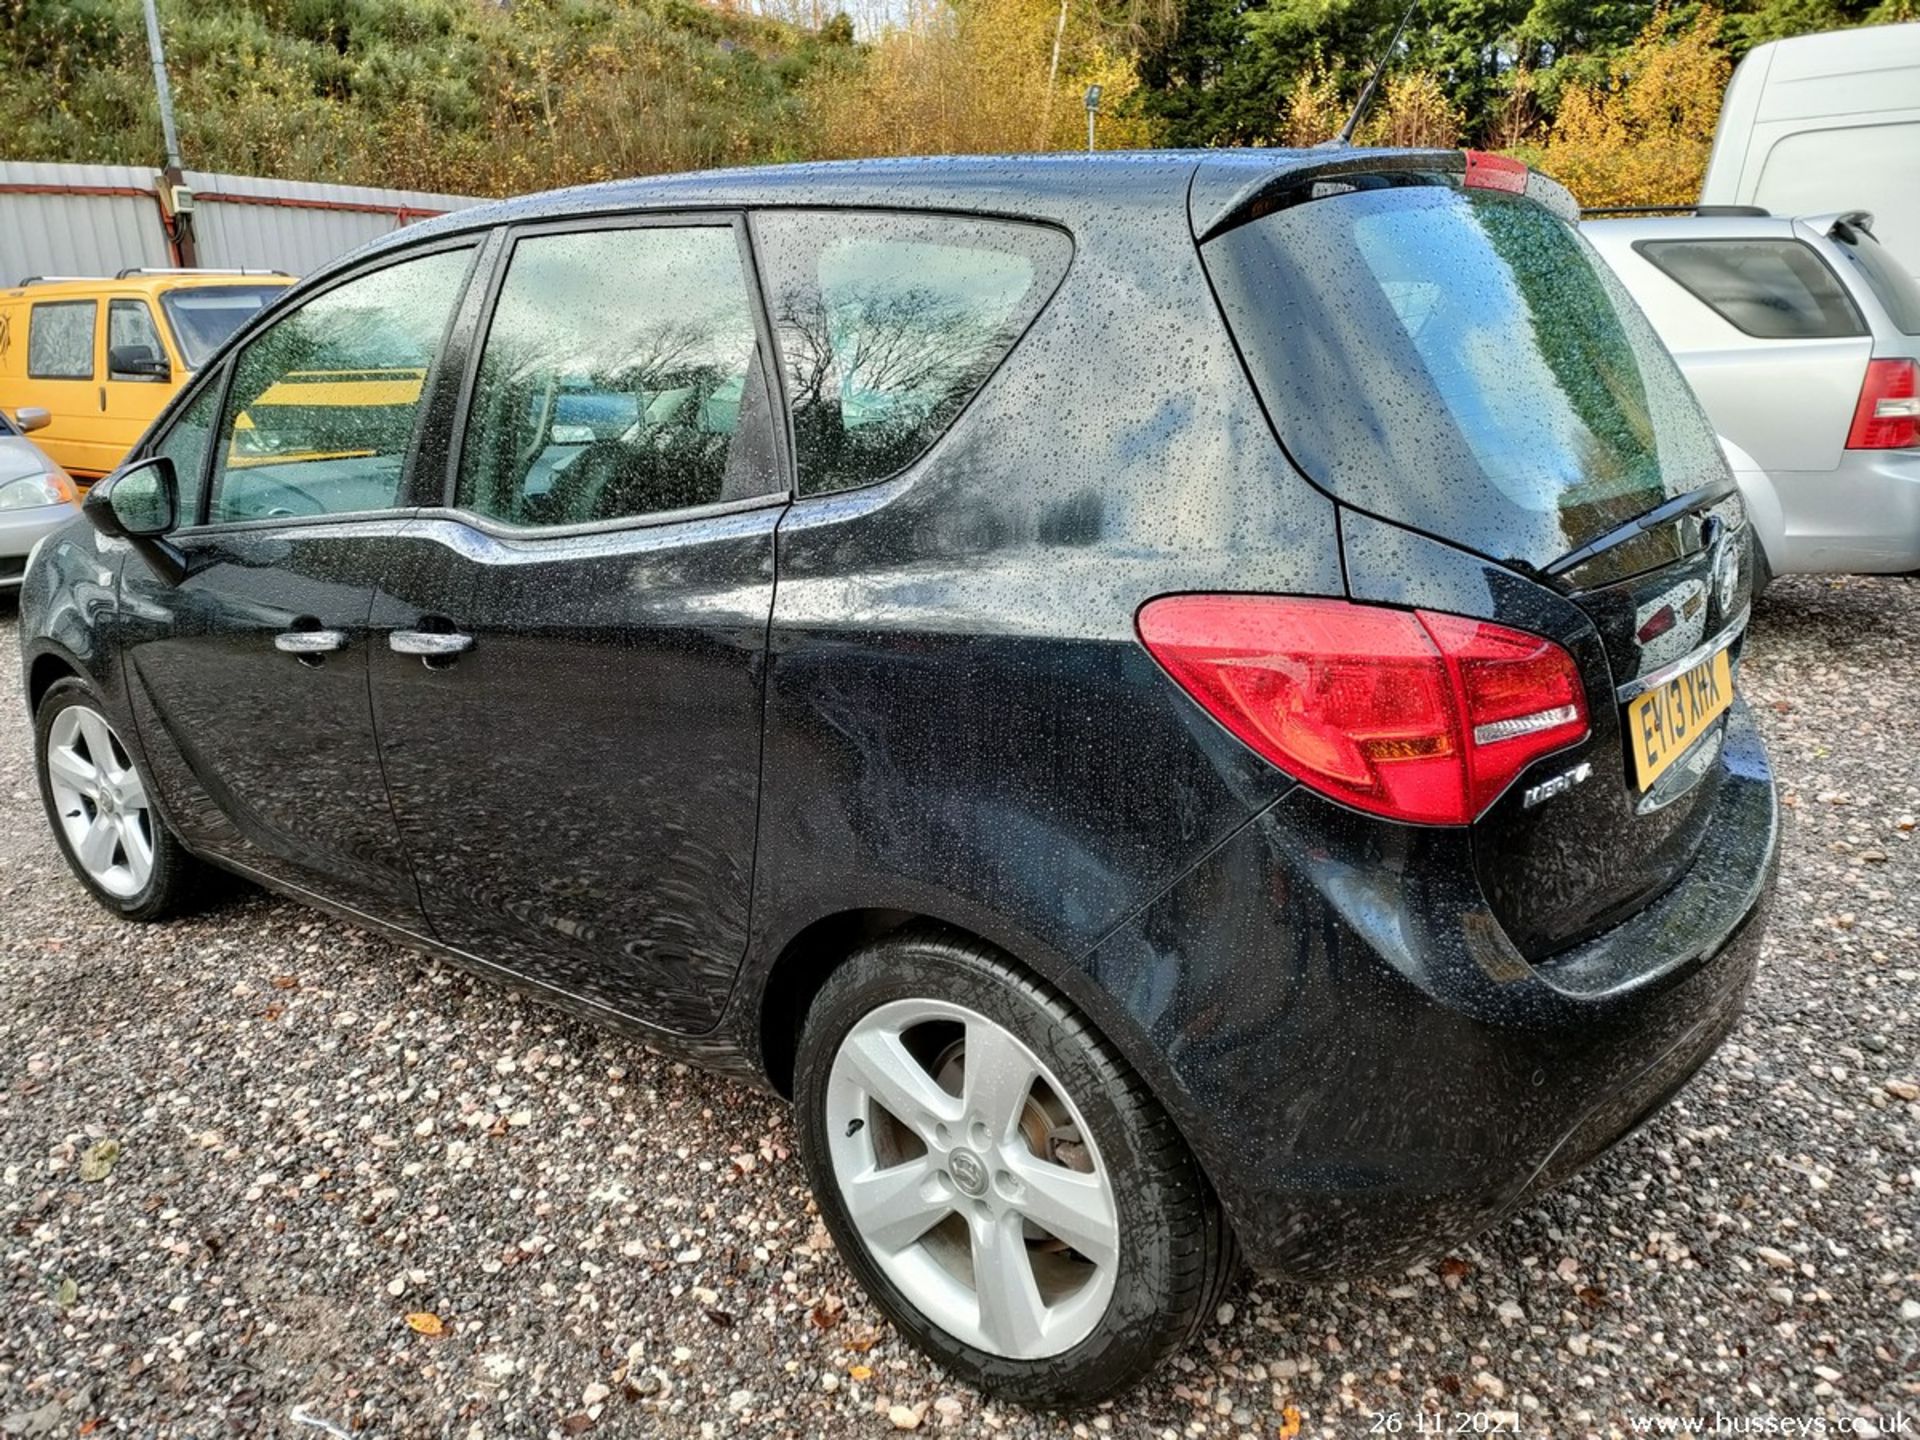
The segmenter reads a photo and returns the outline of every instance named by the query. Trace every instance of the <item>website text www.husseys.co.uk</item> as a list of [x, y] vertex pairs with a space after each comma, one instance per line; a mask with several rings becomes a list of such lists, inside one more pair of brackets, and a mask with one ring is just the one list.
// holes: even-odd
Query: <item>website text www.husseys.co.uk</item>
[[1709, 1414], [1690, 1416], [1630, 1416], [1629, 1429], [1635, 1435], [1805, 1437], [1866, 1437], [1889, 1436], [1920, 1437], [1920, 1426], [1913, 1415], [1903, 1411], [1885, 1415], [1840, 1417], [1810, 1416], [1801, 1417], [1752, 1412], [1734, 1413], [1715, 1411]]

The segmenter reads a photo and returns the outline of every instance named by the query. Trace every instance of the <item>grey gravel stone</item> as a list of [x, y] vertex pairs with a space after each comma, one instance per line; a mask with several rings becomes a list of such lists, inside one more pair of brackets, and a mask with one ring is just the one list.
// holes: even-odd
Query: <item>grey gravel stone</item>
[[[1584, 1174], [1486, 1235], [1407, 1273], [1332, 1285], [1246, 1284], [1188, 1350], [1136, 1391], [1088, 1417], [1046, 1417], [956, 1391], [867, 1305], [818, 1225], [782, 1106], [316, 913], [245, 889], [194, 920], [157, 928], [121, 926], [87, 902], [54, 853], [34, 786], [10, 614], [0, 614], [0, 1374], [0, 1432], [127, 1435], [801, 1436], [891, 1433], [899, 1419], [964, 1434], [1198, 1436], [1363, 1433], [1375, 1413], [1499, 1412], [1533, 1435], [1625, 1435], [1645, 1415], [1887, 1416], [1920, 1411], [1920, 1109], [1898, 1091], [1920, 1079], [1920, 847], [1920, 585], [1901, 580], [1782, 580], [1758, 607], [1741, 683], [1768, 735], [1784, 806], [1787, 854], [1757, 992], [1734, 1037], [1668, 1109]], [[83, 1159], [106, 1139], [120, 1146], [107, 1174], [84, 1181]]]

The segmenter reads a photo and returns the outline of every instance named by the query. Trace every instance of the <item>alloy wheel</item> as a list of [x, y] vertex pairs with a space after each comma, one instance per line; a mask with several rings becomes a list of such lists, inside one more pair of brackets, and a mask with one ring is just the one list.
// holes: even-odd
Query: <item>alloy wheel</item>
[[1110, 1174], [1071, 1096], [1029, 1047], [1008, 1029], [970, 1009], [931, 998], [883, 1004], [856, 1021], [834, 1056], [826, 1092], [826, 1121], [832, 1167], [847, 1214], [879, 1269], [922, 1314], [958, 1340], [993, 1355], [1031, 1360], [1068, 1351], [1097, 1328], [1113, 1296], [1120, 1245], [1118, 1208]]
[[138, 895], [147, 885], [154, 865], [155, 831], [145, 786], [128, 753], [105, 718], [88, 706], [74, 704], [60, 711], [49, 726], [45, 759], [56, 815], [72, 855], [89, 878], [105, 892], [123, 899]]

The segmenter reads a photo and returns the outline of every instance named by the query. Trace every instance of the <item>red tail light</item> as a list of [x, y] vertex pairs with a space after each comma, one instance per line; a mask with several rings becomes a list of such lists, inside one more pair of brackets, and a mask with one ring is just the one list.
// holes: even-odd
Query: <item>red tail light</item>
[[1848, 449], [1884, 449], [1920, 446], [1920, 365], [1911, 359], [1870, 359], [1847, 442]]
[[1141, 641], [1164, 669], [1222, 725], [1269, 761], [1323, 794], [1368, 812], [1423, 823], [1466, 824], [1478, 817], [1528, 763], [1586, 737], [1588, 726], [1584, 689], [1571, 655], [1551, 641], [1489, 623], [1423, 611], [1402, 611], [1335, 600], [1231, 595], [1166, 596], [1144, 605], [1136, 621]]

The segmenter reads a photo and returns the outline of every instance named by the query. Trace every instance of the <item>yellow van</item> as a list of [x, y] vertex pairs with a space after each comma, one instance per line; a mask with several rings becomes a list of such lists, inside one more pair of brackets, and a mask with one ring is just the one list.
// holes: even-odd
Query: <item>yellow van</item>
[[0, 294], [0, 411], [39, 406], [51, 419], [34, 440], [75, 478], [85, 483], [112, 471], [183, 382], [236, 328], [293, 282], [293, 276], [268, 271], [124, 270], [112, 278], [32, 277]]

